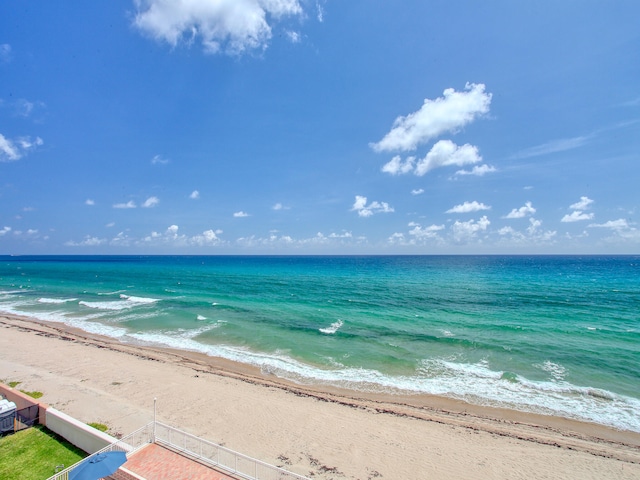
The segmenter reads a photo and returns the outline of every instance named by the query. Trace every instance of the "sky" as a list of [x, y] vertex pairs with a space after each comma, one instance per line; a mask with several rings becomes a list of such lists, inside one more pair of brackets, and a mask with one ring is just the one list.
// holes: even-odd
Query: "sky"
[[640, 1], [568, 0], [535, 2], [435, 0], [205, 0], [9, 1], [0, 4], [0, 254], [639, 254], [640, 245]]

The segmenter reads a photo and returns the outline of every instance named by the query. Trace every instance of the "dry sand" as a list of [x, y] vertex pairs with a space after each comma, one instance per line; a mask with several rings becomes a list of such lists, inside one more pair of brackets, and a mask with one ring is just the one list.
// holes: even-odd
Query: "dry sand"
[[0, 380], [22, 382], [19, 389], [44, 391], [42, 401], [84, 422], [107, 423], [112, 434], [126, 434], [153, 420], [153, 397], [158, 401], [158, 420], [256, 458], [316, 479], [517, 479], [521, 478], [640, 479], [640, 434], [557, 418], [474, 406], [444, 398], [423, 396], [376, 396], [347, 391], [333, 391], [288, 383], [249, 367], [193, 353], [128, 345], [61, 326], [4, 316], [0, 318]]

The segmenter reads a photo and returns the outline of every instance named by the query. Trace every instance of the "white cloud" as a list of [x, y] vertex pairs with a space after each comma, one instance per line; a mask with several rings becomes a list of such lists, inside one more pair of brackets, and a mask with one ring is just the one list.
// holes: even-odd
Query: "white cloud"
[[409, 173], [413, 170], [415, 162], [415, 156], [410, 156], [403, 162], [400, 156], [396, 155], [386, 164], [381, 168], [381, 171], [392, 175], [396, 175]]
[[189, 198], [192, 199], [198, 199], [200, 198], [200, 194], [198, 190], [194, 190], [190, 195]]
[[531, 201], [527, 201], [523, 207], [511, 209], [513, 210], [503, 218], [510, 219], [514, 219], [523, 218], [536, 212], [536, 209], [532, 205]]
[[107, 239], [103, 239], [93, 236], [86, 236], [83, 240], [79, 242], [71, 241], [65, 242], [65, 246], [78, 247], [91, 247], [103, 245], [107, 243]]
[[277, 211], [284, 210], [288, 210], [291, 208], [285, 206], [281, 203], [278, 202], [272, 206], [272, 210]]
[[114, 227], [115, 226], [115, 222], [110, 222], [106, 224], [105, 227], [110, 228]]
[[485, 215], [476, 221], [472, 220], [465, 222], [456, 221], [451, 227], [454, 240], [459, 243], [475, 237], [480, 232], [485, 231], [491, 223]]
[[0, 236], [3, 236], [11, 232], [12, 228], [7, 226], [5, 226], [1, 229], [0, 230]]
[[316, 1], [317, 17], [318, 22], [322, 23], [324, 20], [324, 8], [322, 4], [318, 1]]
[[143, 208], [152, 208], [159, 204], [160, 200], [157, 197], [153, 196], [147, 199], [142, 205]]
[[586, 196], [581, 196], [580, 201], [571, 205], [570, 206], [569, 208], [573, 210], [585, 210], [589, 208], [592, 203], [594, 203], [594, 201]]
[[529, 148], [517, 153], [510, 158], [514, 159], [522, 159], [570, 150], [583, 146], [590, 138], [590, 136], [580, 136], [572, 138], [560, 139]]
[[567, 223], [580, 221], [587, 220], [591, 220], [595, 214], [591, 213], [585, 213], [581, 211], [577, 210], [571, 213], [564, 216], [561, 220], [561, 222]]
[[301, 41], [301, 37], [299, 33], [294, 31], [287, 31], [286, 34], [291, 43], [298, 43]]
[[636, 245], [640, 243], [640, 231], [626, 220], [624, 219], [610, 220], [602, 224], [590, 224], [589, 227], [594, 228], [604, 228], [609, 229], [613, 232], [613, 236], [605, 239], [606, 242], [611, 242], [615, 243], [624, 242], [630, 242]]
[[11, 46], [8, 44], [0, 44], [0, 63], [8, 63], [11, 59]]
[[602, 224], [589, 224], [588, 227], [595, 228], [608, 228], [614, 230], [623, 230], [631, 228], [626, 219], [618, 219], [616, 220], [608, 221]]
[[237, 55], [249, 50], [265, 49], [272, 35], [271, 23], [285, 16], [302, 16], [303, 12], [298, 0], [136, 0], [137, 12], [133, 24], [145, 33], [174, 47], [183, 41], [190, 45], [196, 40], [200, 40], [206, 53], [214, 54], [221, 52]]
[[428, 239], [439, 238], [438, 232], [442, 231], [445, 228], [444, 225], [437, 225], [433, 224], [427, 227], [423, 227], [418, 224], [410, 223], [412, 224], [408, 225], [413, 227], [409, 232], [409, 234], [416, 238], [421, 240]]
[[449, 140], [441, 140], [436, 143], [425, 157], [418, 162], [414, 173], [421, 177], [431, 170], [439, 167], [452, 166], [462, 166], [470, 164], [479, 163], [482, 159], [478, 152], [477, 147], [467, 144], [459, 146]]
[[348, 239], [353, 238], [353, 236], [351, 232], [344, 232], [340, 234], [334, 233], [332, 233], [328, 235], [328, 238], [337, 239]]
[[95, 205], [95, 201], [91, 199], [87, 199], [85, 202], [85, 205], [89, 206], [93, 206]]
[[483, 176], [488, 173], [492, 173], [497, 171], [495, 167], [485, 164], [479, 166], [475, 166], [470, 170], [458, 170], [454, 175], [466, 175]]
[[29, 137], [20, 137], [14, 140], [9, 139], [0, 134], [0, 162], [6, 162], [19, 160], [23, 156], [37, 147], [43, 145], [43, 141], [40, 137], [36, 137], [34, 141]]
[[132, 209], [136, 208], [136, 205], [134, 201], [129, 201], [125, 203], [121, 203], [115, 204], [114, 203], [113, 208], [120, 209]]
[[529, 221], [529, 225], [526, 229], [526, 233], [518, 231], [509, 226], [502, 228], [496, 232], [501, 236], [506, 239], [500, 243], [504, 245], [514, 245], [524, 246], [528, 245], [551, 244], [557, 233], [556, 231], [546, 231], [541, 229], [542, 221], [530, 217]]
[[193, 236], [190, 241], [192, 244], [200, 246], [207, 246], [218, 245], [224, 242], [218, 237], [222, 232], [222, 230], [218, 230], [214, 231], [210, 229], [205, 231], [201, 234]]
[[470, 202], [466, 201], [462, 204], [459, 204], [446, 211], [446, 213], [467, 213], [485, 210], [490, 210], [491, 207], [479, 202], [475, 201]]
[[168, 159], [164, 158], [160, 155], [155, 155], [151, 160], [151, 164], [155, 165], [158, 164], [165, 165], [169, 163], [171, 161]]
[[238, 211], [233, 214], [233, 216], [237, 218], [242, 218], [247, 217], [250, 215], [247, 213], [242, 211]]
[[354, 204], [350, 211], [356, 211], [360, 217], [368, 217], [373, 215], [377, 213], [388, 213], [395, 212], [393, 208], [389, 206], [389, 204], [385, 202], [381, 202], [373, 201], [367, 206], [367, 197], [356, 195]]
[[420, 188], [421, 189], [415, 189], [411, 191], [411, 194], [414, 195], [420, 195], [424, 193], [424, 189]]
[[447, 132], [456, 132], [479, 116], [488, 113], [492, 95], [485, 92], [485, 84], [467, 84], [464, 91], [458, 92], [451, 88], [444, 90], [443, 96], [433, 100], [425, 99], [420, 110], [398, 118], [394, 121], [392, 129], [387, 133], [381, 141], [369, 145], [376, 151], [405, 151], [414, 150], [420, 145]]

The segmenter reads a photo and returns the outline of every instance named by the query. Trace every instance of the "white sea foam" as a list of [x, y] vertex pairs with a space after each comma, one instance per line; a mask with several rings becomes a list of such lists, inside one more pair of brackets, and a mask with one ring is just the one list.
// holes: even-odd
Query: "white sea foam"
[[342, 320], [338, 320], [330, 325], [329, 327], [323, 328], [318, 329], [321, 333], [330, 334], [334, 334], [343, 326], [343, 322]]
[[[538, 366], [555, 377], [553, 381], [533, 381], [514, 374], [491, 370], [487, 362], [471, 364], [456, 362], [454, 358], [425, 360], [414, 376], [390, 376], [373, 369], [344, 367], [338, 362], [332, 362], [332, 367], [321, 368], [303, 363], [291, 358], [284, 352], [270, 354], [251, 351], [245, 348], [220, 345], [209, 345], [198, 341], [197, 337], [220, 326], [223, 322], [204, 325], [197, 329], [180, 329], [173, 331], [164, 331], [128, 333], [125, 329], [92, 321], [87, 317], [72, 319], [59, 312], [42, 313], [26, 315], [46, 320], [62, 322], [89, 332], [143, 344], [158, 345], [198, 352], [260, 367], [265, 374], [270, 374], [302, 384], [330, 385], [363, 391], [399, 393], [425, 393], [452, 397], [478, 404], [509, 408], [537, 413], [561, 416], [608, 425], [617, 428], [640, 432], [640, 400], [615, 394], [604, 390], [573, 385], [563, 380], [565, 370], [561, 365], [548, 361]], [[2, 311], [24, 315], [24, 312], [2, 305]]]
[[133, 296], [129, 296], [121, 293], [120, 298], [121, 298], [129, 301], [135, 303], [147, 304], [154, 303], [159, 301], [158, 299], [141, 297]]
[[[423, 372], [426, 376], [416, 380], [415, 389], [429, 393], [463, 399], [472, 403], [509, 408], [537, 413], [560, 416], [599, 423], [611, 426], [640, 432], [640, 418], [636, 413], [640, 407], [640, 400], [615, 394], [607, 391], [585, 387], [576, 386], [562, 380], [556, 381], [532, 381], [517, 375], [490, 370], [486, 362], [480, 362], [476, 364], [464, 364], [441, 360], [428, 360], [423, 363]], [[555, 372], [562, 371], [562, 367], [551, 362], [545, 363], [546, 367]]]
[[77, 298], [62, 299], [46, 298], [38, 298], [38, 302], [44, 304], [64, 304], [64, 303], [77, 301]]
[[94, 309], [116, 311], [124, 310], [126, 309], [131, 308], [135, 305], [132, 302], [122, 301], [92, 302], [86, 301], [80, 301], [79, 305]]
[[549, 373], [555, 381], [560, 381], [564, 380], [566, 373], [566, 369], [561, 365], [547, 360], [543, 364], [535, 365], [533, 366], [539, 368]]
[[206, 317], [202, 315], [197, 315], [196, 320], [201, 321], [207, 320], [207, 317]]
[[100, 302], [80, 301], [79, 304], [86, 307], [103, 310], [118, 311], [133, 308], [137, 306], [152, 304], [159, 301], [158, 299], [131, 296], [120, 294], [119, 300]]

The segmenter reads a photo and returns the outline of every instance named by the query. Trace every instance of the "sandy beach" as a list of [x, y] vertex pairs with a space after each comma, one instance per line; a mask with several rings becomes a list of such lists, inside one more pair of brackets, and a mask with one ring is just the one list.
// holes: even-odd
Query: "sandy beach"
[[157, 398], [159, 420], [240, 452], [317, 479], [451, 479], [474, 478], [516, 479], [521, 478], [640, 478], [640, 434], [553, 417], [475, 406], [445, 398], [424, 396], [384, 396], [290, 384], [256, 369], [195, 353], [130, 345], [65, 327], [60, 324], [41, 323], [15, 317], [0, 316], [0, 380], [21, 382], [19, 389], [43, 391], [42, 401], [83, 421], [107, 423], [112, 435], [126, 434], [153, 420], [153, 398]]

